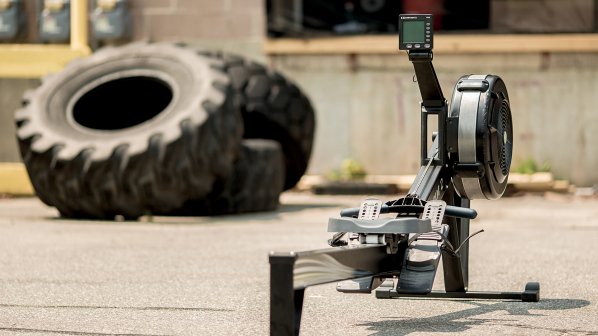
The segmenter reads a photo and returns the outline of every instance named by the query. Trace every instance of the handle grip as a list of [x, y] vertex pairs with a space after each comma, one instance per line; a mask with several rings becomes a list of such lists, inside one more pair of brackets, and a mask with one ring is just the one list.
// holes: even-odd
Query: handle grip
[[[460, 218], [471, 219], [475, 219], [477, 216], [477, 211], [473, 209], [447, 205], [445, 211], [445, 215]], [[382, 205], [380, 212], [382, 214], [403, 212], [408, 213], [423, 213], [423, 206], [394, 206], [390, 207], [387, 205]], [[359, 215], [360, 207], [354, 207], [341, 210], [340, 217], [350, 217]]]
[[450, 206], [448, 204], [445, 210], [445, 215], [459, 218], [470, 219], [475, 219], [477, 216], [477, 211], [473, 209], [455, 206]]

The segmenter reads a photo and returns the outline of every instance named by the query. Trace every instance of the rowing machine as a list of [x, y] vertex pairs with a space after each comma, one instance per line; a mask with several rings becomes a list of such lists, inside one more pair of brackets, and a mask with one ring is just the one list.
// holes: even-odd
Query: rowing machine
[[[432, 15], [401, 15], [399, 21], [399, 49], [408, 51], [409, 59], [413, 64], [422, 98], [421, 107], [421, 167], [407, 196], [386, 203], [374, 198], [365, 199], [360, 207], [342, 210], [340, 217], [329, 218], [328, 231], [335, 233], [328, 242], [333, 248], [305, 252], [271, 253], [270, 335], [298, 335], [305, 287], [338, 281], [337, 290], [346, 293], [370, 293], [375, 290], [376, 298], [419, 297], [497, 299], [516, 299], [535, 302], [539, 300], [539, 283], [527, 283], [524, 292], [468, 292], [469, 239], [480, 231], [470, 235], [469, 220], [476, 218], [477, 212], [469, 207], [471, 199], [499, 199], [506, 189], [512, 155], [513, 133], [509, 98], [505, 84], [500, 77], [491, 75], [470, 75], [461, 77], [454, 88], [451, 106], [444, 97], [432, 64], [433, 32]], [[432, 286], [441, 256], [443, 262], [445, 291], [432, 291]], [[438, 131], [432, 136], [432, 146], [428, 146], [428, 115], [438, 115]], [[396, 218], [379, 216], [396, 212]]]

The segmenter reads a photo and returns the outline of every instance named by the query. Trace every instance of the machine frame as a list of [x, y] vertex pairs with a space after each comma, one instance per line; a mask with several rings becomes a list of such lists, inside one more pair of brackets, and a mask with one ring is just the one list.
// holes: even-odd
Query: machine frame
[[[338, 234], [329, 242], [334, 248], [303, 252], [271, 253], [269, 259], [271, 269], [270, 278], [270, 335], [299, 335], [305, 287], [345, 280], [354, 279], [358, 288], [343, 290], [340, 285], [337, 289], [344, 292], [365, 293], [375, 290], [376, 298], [415, 297], [497, 299], [518, 300], [536, 302], [540, 300], [539, 283], [529, 282], [523, 292], [468, 292], [470, 220], [478, 215], [470, 206], [470, 200], [459, 196], [452, 179], [461, 171], [480, 175], [480, 164], [459, 163], [449, 152], [456, 140], [453, 122], [459, 122], [454, 116], [448, 117], [449, 105], [443, 94], [432, 63], [433, 55], [431, 50], [409, 50], [409, 59], [413, 64], [422, 98], [421, 107], [421, 167], [406, 198], [385, 204], [379, 211], [399, 213], [398, 217], [416, 218], [424, 213], [424, 205], [432, 200], [442, 200], [447, 204], [442, 219], [445, 235], [438, 230], [430, 230], [429, 222], [418, 221], [422, 225], [428, 225], [428, 229], [442, 237], [441, 253], [444, 272], [445, 291], [427, 291], [423, 293], [399, 293], [395, 281], [401, 278], [401, 274], [410, 270], [409, 262], [405, 255], [414, 239], [426, 231], [406, 221], [397, 224], [411, 228], [411, 234], [398, 230], [384, 236], [386, 240], [375, 243], [341, 246], [340, 238], [344, 233]], [[438, 115], [438, 130], [429, 148], [428, 119], [429, 115]], [[356, 217], [361, 208], [352, 208], [341, 211], [341, 217]], [[331, 218], [328, 228], [340, 226], [339, 219]], [[436, 271], [436, 264], [424, 266], [432, 268], [432, 282]], [[363, 228], [364, 235], [371, 231]], [[474, 87], [468, 89], [475, 90], [480, 88]]]

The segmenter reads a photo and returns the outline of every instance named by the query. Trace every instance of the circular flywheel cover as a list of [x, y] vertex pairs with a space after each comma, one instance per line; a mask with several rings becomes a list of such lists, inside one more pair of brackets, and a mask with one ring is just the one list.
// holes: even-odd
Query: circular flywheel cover
[[461, 197], [469, 199], [496, 199], [501, 197], [506, 189], [512, 156], [513, 144], [513, 132], [510, 103], [505, 84], [500, 77], [491, 75], [470, 75], [461, 77], [454, 90], [449, 117], [458, 117], [458, 131], [447, 135], [457, 139], [458, 147], [456, 152], [452, 152], [450, 157], [455, 173], [453, 180], [456, 190]]

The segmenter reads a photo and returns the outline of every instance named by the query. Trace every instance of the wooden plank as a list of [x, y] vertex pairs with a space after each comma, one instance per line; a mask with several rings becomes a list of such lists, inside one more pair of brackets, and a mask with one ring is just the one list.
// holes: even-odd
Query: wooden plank
[[[565, 192], [570, 192], [570, 185], [568, 181], [564, 180], [555, 181], [553, 175], [548, 172], [540, 172], [529, 175], [510, 172], [509, 176], [508, 183], [514, 185], [516, 191], [542, 192], [546, 191]], [[361, 181], [364, 183], [395, 184], [400, 191], [406, 191], [410, 189], [417, 175], [368, 175]], [[329, 183], [325, 176], [317, 175], [304, 175], [296, 186], [298, 190], [306, 191], [311, 190], [315, 185]]]
[[[399, 190], [409, 190], [411, 187], [417, 175], [413, 174], [414, 175], [367, 175], [362, 181], [365, 183], [392, 184], [396, 185]], [[325, 176], [319, 175], [304, 175], [298, 183], [295, 188], [304, 191], [311, 190], [315, 185], [322, 184], [329, 182], [329, 181]]]
[[0, 163], [0, 194], [6, 194], [16, 196], [33, 196], [35, 193], [24, 164], [20, 163]]
[[30, 44], [14, 45], [9, 44], [7, 45], [0, 45], [0, 77], [9, 78], [40, 78], [47, 74], [57, 72], [63, 69], [66, 64], [72, 60], [90, 55], [92, 51], [88, 48], [84, 48], [79, 50], [72, 49], [69, 45], [44, 45]]
[[[533, 53], [598, 52], [598, 34], [509, 34], [507, 35], [435, 35], [434, 53]], [[264, 53], [272, 55], [283, 54], [396, 54], [402, 52], [398, 48], [398, 35], [362, 35], [356, 36], [320, 38], [304, 39], [293, 38], [265, 39], [263, 46]]]
[[80, 50], [88, 48], [88, 0], [75, 0], [71, 2], [71, 21], [70, 21], [72, 29], [71, 32], [71, 48], [75, 50]]

